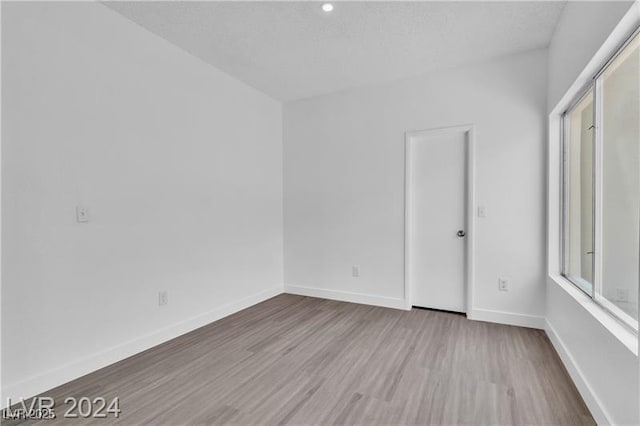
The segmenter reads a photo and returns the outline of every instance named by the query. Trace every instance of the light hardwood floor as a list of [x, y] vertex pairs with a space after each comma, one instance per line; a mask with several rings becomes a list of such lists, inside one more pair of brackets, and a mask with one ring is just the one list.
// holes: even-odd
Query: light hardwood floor
[[[281, 295], [45, 393], [56, 398], [58, 419], [43, 424], [217, 424], [384, 424], [388, 425], [465, 424], [596, 424], [543, 331], [467, 320], [463, 315], [419, 309], [404, 311], [290, 295]], [[122, 412], [119, 419], [62, 419], [62, 402], [66, 396], [120, 398]]]

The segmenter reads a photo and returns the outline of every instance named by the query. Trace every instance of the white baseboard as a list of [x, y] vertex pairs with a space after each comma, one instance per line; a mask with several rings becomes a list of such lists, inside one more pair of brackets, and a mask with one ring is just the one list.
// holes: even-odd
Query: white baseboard
[[17, 383], [6, 386], [2, 390], [2, 399], [0, 403], [0, 408], [5, 408], [7, 397], [16, 402], [20, 398], [26, 399], [83, 376], [184, 334], [273, 297], [283, 293], [283, 286], [276, 286], [188, 319], [171, 325], [151, 333], [72, 362]]
[[393, 298], [341, 291], [301, 286], [289, 285], [285, 284], [283, 292], [291, 294], [314, 297], [348, 302], [406, 310], [405, 299]]
[[467, 313], [467, 318], [472, 320], [489, 322], [539, 329], [545, 329], [545, 321], [544, 317], [500, 311], [478, 309], [474, 309]]
[[560, 357], [564, 365], [591, 413], [598, 425], [612, 425], [611, 417], [607, 412], [587, 381], [584, 375], [572, 356], [548, 319], [545, 323], [545, 330], [549, 339]]

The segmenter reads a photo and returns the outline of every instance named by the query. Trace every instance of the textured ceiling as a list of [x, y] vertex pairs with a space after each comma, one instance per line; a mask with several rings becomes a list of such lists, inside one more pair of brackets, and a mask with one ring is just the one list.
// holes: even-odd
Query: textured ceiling
[[135, 2], [109, 2], [105, 4], [133, 21], [207, 62], [277, 99], [285, 101], [308, 97], [354, 87], [414, 76], [426, 72], [547, 46], [565, 2], [518, 1], [507, 2], [334, 2], [335, 10], [328, 14], [321, 11], [319, 2]]

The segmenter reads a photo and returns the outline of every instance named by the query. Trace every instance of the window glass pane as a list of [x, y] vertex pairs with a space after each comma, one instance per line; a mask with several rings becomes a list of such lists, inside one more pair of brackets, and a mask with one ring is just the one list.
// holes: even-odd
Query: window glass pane
[[592, 294], [593, 272], [593, 122], [593, 95], [591, 91], [565, 115], [566, 144], [565, 149], [565, 241], [564, 245], [565, 259], [565, 275], [586, 292]]
[[640, 228], [640, 50], [640, 34], [631, 42], [607, 68], [601, 77], [602, 91], [602, 204], [601, 208], [602, 218], [602, 296], [609, 302], [637, 321], [638, 317], [638, 307]]

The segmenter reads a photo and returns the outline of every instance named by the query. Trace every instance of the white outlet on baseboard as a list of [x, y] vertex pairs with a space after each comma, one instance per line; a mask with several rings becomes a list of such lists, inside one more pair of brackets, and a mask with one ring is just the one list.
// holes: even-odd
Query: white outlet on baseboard
[[352, 266], [352, 277], [360, 277], [359, 266]]
[[158, 294], [158, 304], [159, 306], [163, 306], [168, 304], [168, 292], [166, 291], [160, 291]]
[[509, 283], [509, 279], [505, 277], [499, 277], [498, 280], [498, 290], [501, 291], [508, 291]]

